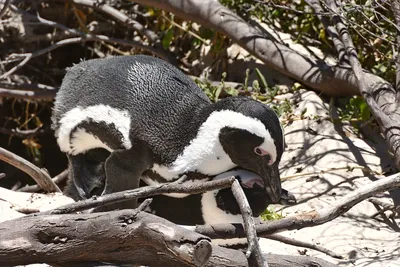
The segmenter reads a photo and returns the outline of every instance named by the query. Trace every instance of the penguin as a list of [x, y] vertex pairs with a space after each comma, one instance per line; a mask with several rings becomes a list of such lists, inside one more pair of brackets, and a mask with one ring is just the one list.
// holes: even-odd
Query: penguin
[[[190, 226], [208, 224], [231, 223], [243, 223], [242, 216], [239, 206], [230, 188], [215, 190], [200, 194], [195, 194], [179, 198], [163, 195], [152, 196], [152, 201], [146, 210], [148, 212], [168, 220], [176, 224]], [[235, 177], [242, 188], [251, 208], [253, 217], [257, 218], [266, 210], [269, 205], [273, 203], [265, 187], [263, 179], [258, 175], [252, 172], [242, 169], [234, 169], [218, 175], [209, 180], [216, 180], [231, 177]], [[281, 196], [277, 204], [286, 206], [293, 205], [297, 203], [295, 196], [290, 192], [282, 188]], [[141, 203], [144, 199], [139, 200]]]
[[[81, 200], [97, 194], [102, 195], [139, 187], [141, 178], [149, 185], [175, 181], [186, 173], [198, 177], [197, 182], [205, 181], [207, 176], [214, 176], [238, 167], [251, 171], [262, 177], [266, 189], [273, 203], [278, 202], [281, 197], [281, 184], [278, 166], [284, 150], [284, 134], [277, 115], [269, 106], [245, 96], [225, 98], [213, 103], [193, 81], [177, 68], [163, 60], [150, 56], [142, 55], [110, 57], [83, 61], [68, 69], [55, 99], [52, 115], [52, 128], [61, 151], [67, 154], [69, 165], [69, 177]], [[108, 206], [107, 210], [133, 208], [138, 204], [135, 200]], [[186, 197], [185, 193], [174, 197]]]

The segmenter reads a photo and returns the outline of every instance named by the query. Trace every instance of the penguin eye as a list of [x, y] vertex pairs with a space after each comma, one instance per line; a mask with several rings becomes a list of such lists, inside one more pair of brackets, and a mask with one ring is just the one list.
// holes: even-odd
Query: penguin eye
[[257, 155], [262, 156], [269, 155], [268, 151], [267, 151], [260, 147], [256, 147], [255, 146], [254, 151]]

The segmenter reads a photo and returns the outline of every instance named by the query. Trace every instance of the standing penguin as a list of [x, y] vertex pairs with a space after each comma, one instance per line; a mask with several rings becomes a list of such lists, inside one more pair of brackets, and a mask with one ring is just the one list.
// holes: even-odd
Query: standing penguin
[[[52, 119], [56, 137], [61, 150], [68, 155], [70, 178], [82, 199], [87, 198], [94, 194], [105, 194], [139, 187], [140, 177], [148, 184], [160, 183], [174, 181], [184, 174], [200, 177], [217, 175], [238, 166], [256, 173], [261, 176], [272, 202], [278, 202], [281, 196], [281, 185], [278, 167], [284, 148], [283, 132], [277, 116], [271, 108], [259, 102], [246, 97], [231, 97], [212, 103], [198, 86], [178, 69], [164, 61], [150, 56], [139, 55], [135, 56], [122, 56], [84, 61], [68, 69], [56, 98]], [[132, 208], [137, 202], [132, 201], [117, 204], [108, 208]], [[101, 193], [96, 191], [102, 188], [101, 183], [105, 183]]]

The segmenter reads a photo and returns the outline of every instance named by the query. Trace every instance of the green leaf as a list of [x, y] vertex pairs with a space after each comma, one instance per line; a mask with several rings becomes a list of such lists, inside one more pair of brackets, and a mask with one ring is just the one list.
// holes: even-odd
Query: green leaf
[[266, 90], [268, 87], [268, 85], [264, 76], [257, 67], [256, 69], [255, 67], [256, 74], [258, 78], [261, 82], [261, 83], [264, 87]]
[[362, 102], [364, 103], [361, 103], [360, 107], [361, 119], [365, 121], [369, 120], [371, 116], [371, 114], [367, 104], [365, 103], [367, 102]]
[[164, 36], [162, 40], [162, 46], [165, 48], [163, 49], [168, 49], [170, 45], [173, 38], [173, 29], [171, 26], [171, 29], [170, 27]]

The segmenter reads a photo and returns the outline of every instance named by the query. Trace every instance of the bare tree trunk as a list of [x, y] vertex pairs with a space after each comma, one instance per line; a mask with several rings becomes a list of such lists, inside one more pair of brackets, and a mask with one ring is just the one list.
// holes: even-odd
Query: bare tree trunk
[[[53, 215], [31, 215], [0, 223], [0, 266], [9, 266], [36, 263], [46, 263], [70, 266], [85, 262], [106, 262], [114, 264], [127, 264], [131, 263], [154, 266], [233, 266], [237, 267], [246, 266], [252, 266], [241, 251], [211, 245], [209, 238], [179, 226], [159, 217], [137, 210], [123, 210], [104, 213]], [[267, 254], [267, 258], [270, 266], [280, 267], [287, 266], [318, 266], [331, 267], [335, 265], [320, 259], [300, 256], [273, 255]]]

